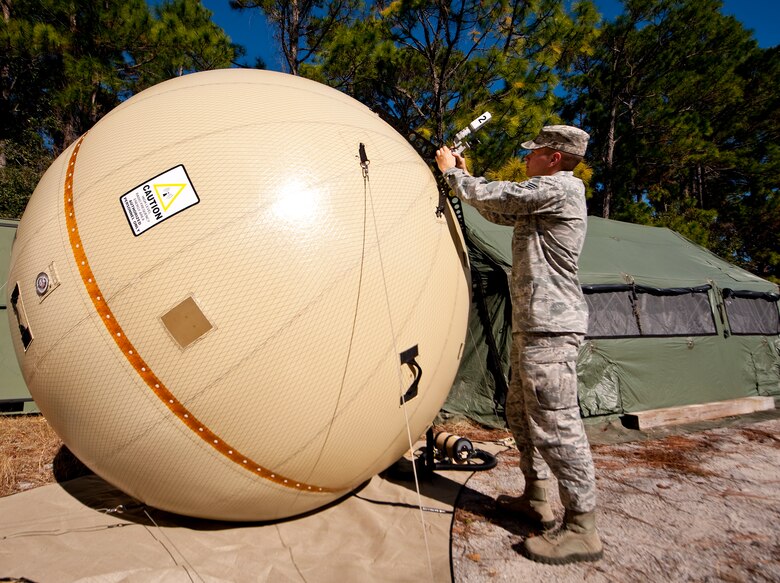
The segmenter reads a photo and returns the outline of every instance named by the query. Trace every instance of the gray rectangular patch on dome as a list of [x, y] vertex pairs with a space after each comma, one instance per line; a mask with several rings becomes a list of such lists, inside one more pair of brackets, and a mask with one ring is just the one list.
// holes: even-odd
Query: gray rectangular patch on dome
[[193, 297], [189, 296], [170, 310], [161, 316], [161, 321], [169, 333], [182, 349], [185, 349], [213, 329], [213, 325], [204, 314]]

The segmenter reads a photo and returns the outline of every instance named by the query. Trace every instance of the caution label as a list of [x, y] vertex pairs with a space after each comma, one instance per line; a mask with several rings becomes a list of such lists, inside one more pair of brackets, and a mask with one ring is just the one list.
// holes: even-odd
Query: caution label
[[134, 188], [120, 197], [121, 204], [134, 235], [137, 236], [174, 215], [198, 203], [199, 198], [183, 165], [178, 165], [162, 173]]

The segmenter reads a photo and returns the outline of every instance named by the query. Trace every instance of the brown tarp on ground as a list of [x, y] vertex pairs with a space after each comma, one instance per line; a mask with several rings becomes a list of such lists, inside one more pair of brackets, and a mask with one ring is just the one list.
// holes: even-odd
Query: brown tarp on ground
[[[446, 471], [420, 480], [421, 504], [412, 479], [393, 479], [377, 476], [359, 490], [339, 502], [306, 516], [272, 524], [244, 524], [199, 520], [178, 516], [143, 506], [93, 474], [58, 484], [53, 484], [0, 499], [0, 578], [26, 578], [37, 583], [86, 581], [137, 582], [161, 581], [228, 582], [252, 581], [289, 582], [450, 581], [450, 535], [453, 507], [462, 485], [472, 473], [463, 471]], [[424, 519], [427, 547], [422, 526]]]

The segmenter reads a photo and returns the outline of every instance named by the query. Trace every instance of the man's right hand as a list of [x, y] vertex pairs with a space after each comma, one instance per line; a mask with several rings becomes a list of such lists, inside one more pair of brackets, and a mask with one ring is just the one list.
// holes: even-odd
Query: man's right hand
[[435, 160], [441, 172], [444, 172], [454, 167], [461, 169], [467, 173], [466, 162], [465, 158], [459, 154], [452, 152], [448, 146], [444, 146], [436, 151]]

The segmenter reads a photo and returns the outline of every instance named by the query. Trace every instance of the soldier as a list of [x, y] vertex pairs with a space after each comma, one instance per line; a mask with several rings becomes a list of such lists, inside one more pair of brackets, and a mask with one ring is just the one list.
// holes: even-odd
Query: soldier
[[[585, 155], [589, 134], [576, 127], [561, 125], [545, 126], [534, 140], [520, 145], [530, 151], [526, 158], [527, 181], [519, 183], [488, 180], [468, 175], [465, 159], [444, 146], [436, 152], [436, 163], [454, 192], [492, 222], [513, 226], [513, 265], [511, 278], [512, 320], [511, 380], [506, 403], [507, 421], [521, 454], [520, 463], [526, 486], [520, 497], [501, 495], [496, 502], [499, 507], [520, 516], [542, 530], [542, 535], [525, 539], [522, 554], [535, 561], [554, 564], [599, 560], [604, 552], [595, 524], [596, 495], [594, 465], [578, 407], [576, 361], [579, 347], [587, 329], [588, 310], [578, 280], [578, 259], [585, 239], [586, 217], [585, 186], [572, 172]], [[565, 513], [562, 527], [553, 533], [555, 518], [548, 500], [551, 471], [556, 477]]]

